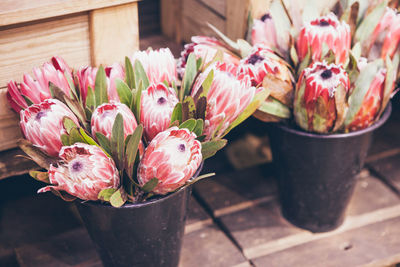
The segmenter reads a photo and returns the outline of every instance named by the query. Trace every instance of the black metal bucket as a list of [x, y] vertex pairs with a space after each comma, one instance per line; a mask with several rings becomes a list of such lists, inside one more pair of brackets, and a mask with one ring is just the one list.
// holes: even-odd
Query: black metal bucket
[[278, 173], [278, 182], [283, 216], [296, 226], [315, 232], [323, 232], [333, 230], [343, 223], [346, 208], [352, 195], [356, 181], [356, 176], [363, 166], [372, 138], [372, 133], [386, 122], [390, 115], [392, 109], [389, 104], [380, 120], [370, 127], [359, 131], [343, 134], [322, 135], [309, 133], [280, 124], [273, 125], [269, 133], [274, 162]]
[[93, 241], [105, 267], [121, 267], [144, 266], [148, 267], [157, 266], [169, 266], [174, 267], [178, 265], [186, 217], [188, 203], [191, 193], [191, 187], [186, 187], [165, 197], [158, 199], [136, 204], [127, 204], [119, 208], [112, 207], [112, 206], [90, 201], [84, 202], [77, 201], [76, 205], [90, 236]]

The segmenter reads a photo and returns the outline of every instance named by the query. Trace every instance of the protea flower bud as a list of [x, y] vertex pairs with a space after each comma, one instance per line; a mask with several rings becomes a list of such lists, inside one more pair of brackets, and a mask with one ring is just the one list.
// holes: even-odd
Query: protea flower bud
[[381, 58], [385, 59], [388, 54], [391, 58], [395, 54], [396, 50], [399, 50], [400, 42], [400, 14], [393, 9], [387, 7], [384, 14], [375, 28], [371, 36], [364, 44], [364, 51], [366, 51], [365, 56], [368, 56], [369, 59]]
[[95, 135], [95, 133], [100, 133], [104, 135], [110, 139], [112, 134], [112, 130], [115, 119], [119, 112], [122, 116], [124, 124], [124, 139], [128, 135], [132, 134], [137, 127], [137, 123], [134, 115], [130, 109], [124, 104], [116, 101], [112, 101], [109, 103], [105, 103], [97, 107], [93, 113], [91, 120], [91, 124], [92, 134]]
[[200, 165], [202, 160], [201, 147], [201, 143], [196, 140], [196, 135], [188, 131], [188, 129], [180, 129], [177, 127], [171, 127], [155, 136], [148, 146], [140, 163], [138, 169], [138, 181], [142, 186], [152, 179], [157, 178], [159, 182], [152, 192], [158, 194], [166, 194], [175, 190], [182, 186], [193, 176]]
[[41, 68], [33, 68], [33, 77], [28, 74], [24, 74], [23, 78], [23, 82], [18, 85], [15, 81], [10, 81], [8, 84], [7, 98], [12, 108], [17, 112], [28, 107], [27, 103], [23, 96], [29, 98], [34, 104], [38, 104], [46, 99], [51, 98], [51, 93], [49, 87], [49, 82], [51, 82], [64, 91], [68, 96], [70, 91], [70, 87], [67, 79], [65, 75], [69, 75], [72, 80], [71, 70], [62, 58], [58, 57], [53, 57], [50, 62], [44, 63]]
[[[105, 68], [106, 77], [107, 81], [107, 89], [108, 99], [111, 100], [119, 101], [119, 98], [116, 87], [115, 80], [118, 79], [124, 80], [125, 74], [124, 70], [119, 63], [114, 63], [114, 64]], [[82, 67], [76, 72], [81, 94], [84, 105], [86, 102], [87, 93], [89, 86], [93, 90], [95, 89], [95, 85], [96, 75], [99, 68], [87, 67]]]
[[175, 106], [179, 101], [175, 93], [174, 89], [166, 87], [162, 82], [157, 84], [152, 84], [146, 91], [142, 92], [141, 98], [140, 121], [144, 128], [144, 133], [148, 141], [150, 141], [160, 132], [164, 131], [169, 127], [172, 114], [173, 110]]
[[309, 67], [303, 70], [297, 84], [295, 93], [294, 112], [296, 123], [303, 129], [312, 132], [323, 133], [336, 132], [343, 124], [348, 108], [348, 95], [350, 86], [350, 82], [347, 74], [344, 69], [340, 66], [333, 64], [328, 65], [324, 62], [316, 62]]
[[139, 60], [141, 62], [151, 84], [152, 83], [159, 83], [166, 82], [171, 85], [172, 83], [177, 81], [177, 75], [176, 62], [174, 57], [169, 48], [163, 48], [156, 50], [148, 49], [145, 51], [138, 51], [133, 54], [132, 58], [132, 62], [134, 65], [135, 60]]
[[251, 40], [253, 45], [255, 45], [260, 44], [272, 49], [274, 48], [278, 48], [276, 32], [275, 24], [270, 14], [269, 15], [268, 13], [263, 15], [260, 19], [254, 19], [253, 21], [253, 25], [251, 33]]
[[51, 185], [40, 189], [38, 193], [48, 192], [52, 189], [59, 191], [64, 191], [83, 200], [98, 200], [98, 195], [101, 190], [108, 188], [118, 188], [120, 181], [117, 169], [112, 159], [105, 154], [102, 149], [96, 146], [80, 143], [75, 143], [73, 146], [63, 146], [58, 156], [61, 160], [58, 166], [51, 165], [49, 171], [49, 178]]
[[343, 64], [347, 61], [351, 44], [350, 26], [344, 21], [340, 22], [332, 12], [326, 16], [321, 17], [305, 24], [299, 34], [296, 45], [297, 53], [301, 62], [305, 58], [310, 48], [311, 56], [312, 61], [320, 61], [326, 52], [325, 47], [333, 51], [336, 64]]
[[256, 45], [249, 56], [241, 60], [238, 70], [238, 74], [247, 74], [251, 77], [252, 85], [255, 86], [259, 86], [263, 85], [264, 78], [268, 76], [272, 82], [266, 84], [271, 91], [271, 96], [277, 99], [286, 105], [291, 106], [293, 101], [293, 94], [294, 88], [293, 83], [294, 79], [287, 63], [279, 57], [273, 53], [273, 51], [268, 48], [261, 45]]
[[183, 51], [181, 52], [181, 56], [178, 61], [178, 72], [181, 77], [185, 73], [186, 62], [190, 53], [194, 53], [197, 59], [202, 58], [203, 62], [206, 64], [212, 61], [216, 54], [219, 50], [223, 52], [223, 58], [222, 62], [231, 63], [237, 66], [239, 64], [240, 58], [232, 53], [225, 45], [216, 39], [211, 37], [201, 36], [193, 36], [191, 39], [193, 43], [186, 44]]
[[73, 120], [78, 126], [79, 124], [78, 120], [76, 117], [65, 104], [55, 99], [47, 99], [39, 104], [35, 104], [20, 112], [21, 121], [20, 122], [21, 129], [25, 137], [36, 146], [52, 156], [57, 156], [62, 146], [61, 135], [66, 133], [63, 124], [63, 119], [65, 116]]
[[211, 66], [204, 72], [199, 77], [195, 84], [191, 94], [194, 97], [211, 70], [213, 70], [214, 78], [207, 94], [207, 104], [205, 121], [203, 134], [206, 135], [206, 140], [209, 140], [214, 137], [219, 137], [223, 135], [225, 131], [229, 126], [242, 112], [251, 102], [256, 93], [256, 88], [251, 83], [251, 79], [249, 75], [241, 74], [237, 77], [230, 72], [225, 70], [230, 69], [229, 64], [217, 62]]

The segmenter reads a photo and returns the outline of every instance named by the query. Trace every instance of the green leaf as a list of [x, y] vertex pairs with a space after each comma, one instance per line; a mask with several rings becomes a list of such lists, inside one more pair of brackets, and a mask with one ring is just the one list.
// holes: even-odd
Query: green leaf
[[131, 90], [127, 84], [123, 81], [119, 79], [117, 79], [115, 80], [117, 92], [119, 97], [120, 101], [129, 107], [131, 106], [132, 93]]
[[114, 188], [108, 188], [101, 190], [98, 195], [98, 199], [104, 201], [109, 202], [111, 197], [111, 196], [118, 190]]
[[75, 99], [78, 100], [79, 100], [78, 93], [74, 84], [73, 80], [71, 78], [70, 73], [66, 70], [65, 72], [64, 70], [64, 75], [67, 80], [69, 86], [71, 90], [70, 91], [70, 95], [71, 93], [70, 97]]
[[66, 134], [62, 134], [61, 137], [61, 141], [63, 146], [67, 146], [71, 145], [69, 141], [69, 136]]
[[301, 61], [299, 67], [298, 65], [297, 76], [299, 77], [303, 70], [309, 66], [311, 62], [311, 52], [310, 48], [309, 48], [307, 53], [303, 60]]
[[70, 132], [72, 128], [76, 128], [78, 127], [73, 120], [66, 116], [64, 116], [62, 122], [63, 120], [63, 125], [68, 134], [70, 134]]
[[96, 107], [104, 103], [108, 103], [107, 84], [106, 74], [104, 69], [101, 65], [98, 69], [96, 76], [95, 83], [95, 92], [94, 90]]
[[299, 62], [299, 58], [298, 57], [297, 52], [294, 45], [292, 45], [290, 49], [290, 56], [294, 66], [297, 66]]
[[142, 79], [138, 84], [138, 89], [137, 87], [134, 99], [135, 97], [135, 106], [134, 113], [137, 121], [140, 121], [141, 103], [141, 99], [142, 91], [145, 90]]
[[28, 97], [24, 95], [22, 95], [22, 96], [26, 102], [28, 106], [29, 106], [33, 105], [33, 101], [30, 100], [29, 97]]
[[79, 131], [78, 128], [72, 128], [69, 135], [69, 143], [72, 145], [76, 143], [85, 143], [85, 141], [82, 136], [81, 136]]
[[354, 37], [355, 35], [355, 41], [363, 43], [371, 37], [371, 35], [378, 24], [380, 20], [384, 14], [387, 4], [387, 1], [383, 1], [375, 7], [361, 22], [359, 26], [357, 28]]
[[97, 132], [98, 133], [95, 133], [97, 140], [104, 151], [109, 155], [111, 155], [111, 146], [110, 141], [106, 136], [101, 133]]
[[50, 164], [53, 164], [57, 162], [57, 159], [49, 156], [43, 152], [37, 147], [35, 146], [29, 141], [25, 139], [20, 139], [17, 141], [17, 145], [36, 163], [41, 167], [49, 170]]
[[87, 120], [85, 111], [78, 101], [74, 99], [72, 99], [68, 98], [65, 94], [64, 101], [70, 109], [78, 118], [81, 123], [86, 126], [87, 124]]
[[128, 58], [130, 57], [125, 57], [125, 70], [126, 82], [130, 89], [132, 89], [136, 87], [135, 84], [135, 78], [132, 64], [130, 59]]
[[120, 207], [126, 203], [127, 199], [127, 195], [123, 188], [121, 188], [116, 191], [116, 192], [111, 195], [110, 200], [110, 204], [114, 207]]
[[29, 171], [29, 175], [36, 180], [42, 182], [50, 184], [49, 177], [49, 176], [48, 172], [34, 171]]
[[89, 86], [88, 86], [86, 98], [86, 107], [90, 110], [94, 110], [94, 108], [96, 104], [95, 96], [94, 93], [93, 89]]
[[195, 118], [196, 116], [196, 106], [194, 101], [192, 97], [191, 96], [187, 96], [184, 100], [182, 104], [182, 120], [185, 121], [191, 118]]
[[391, 97], [391, 94], [393, 90], [394, 83], [396, 79], [396, 74], [398, 70], [399, 65], [400, 57], [399, 53], [396, 53], [393, 59], [393, 61], [390, 60], [390, 56], [388, 55], [387, 54], [386, 63], [386, 71], [387, 69], [385, 80], [385, 84], [383, 98], [380, 111], [378, 116], [377, 117], [378, 120], [384, 111]]
[[264, 88], [264, 89], [257, 93], [254, 97], [252, 101], [236, 119], [236, 120], [231, 123], [231, 124], [221, 137], [225, 136], [231, 130], [235, 127], [241, 123], [255, 112], [260, 106], [268, 97], [270, 93], [270, 91], [269, 90]]
[[129, 139], [129, 140], [126, 146], [125, 156], [126, 166], [127, 172], [129, 177], [132, 179], [133, 166], [134, 166], [137, 155], [138, 150], [143, 133], [143, 127], [140, 123], [140, 125], [138, 125], [133, 133]]
[[122, 171], [123, 169], [124, 143], [125, 145], [124, 138], [124, 124], [122, 115], [119, 112], [116, 117], [112, 128], [111, 143], [111, 150], [113, 158], [117, 165], [119, 170]]
[[196, 122], [196, 124], [193, 130], [193, 131], [198, 137], [202, 135], [204, 127], [204, 121], [201, 119], [197, 119]]
[[186, 128], [190, 131], [192, 132], [194, 129], [196, 125], [196, 120], [194, 119], [189, 119], [182, 123], [179, 127], [180, 129], [185, 128]]
[[237, 41], [237, 45], [238, 45], [241, 57], [244, 58], [248, 56], [251, 52], [253, 48], [248, 42], [242, 39], [238, 39]]
[[201, 96], [207, 96], [210, 88], [211, 88], [212, 83], [214, 78], [214, 72], [212, 69], [208, 74], [205, 80], [203, 81], [202, 86], [203, 92], [202, 90]]
[[136, 60], [134, 64], [135, 64], [134, 70], [135, 84], [137, 88], [138, 86], [140, 81], [142, 81], [145, 90], [146, 89], [149, 87], [150, 83], [146, 73], [143, 67], [143, 66], [139, 60]]
[[289, 108], [288, 107], [272, 97], [269, 97], [266, 101], [262, 102], [258, 110], [259, 111], [275, 116], [279, 117], [280, 118], [287, 119], [291, 117], [291, 112]]
[[207, 22], [207, 24], [222, 40], [227, 44], [234, 49], [239, 51], [239, 45], [235, 42], [229, 38], [220, 31], [214, 26], [211, 24]]
[[183, 100], [185, 96], [189, 95], [190, 93], [191, 87], [197, 74], [197, 70], [196, 59], [195, 55], [191, 52], [188, 57], [182, 82], [182, 86], [179, 97], [180, 100]]
[[145, 193], [149, 193], [150, 192], [158, 185], [159, 181], [157, 178], [153, 178], [147, 182], [142, 188], [142, 189]]
[[227, 140], [225, 139], [217, 139], [219, 140], [214, 140], [202, 143], [202, 159], [203, 161], [215, 155], [217, 151], [218, 151], [223, 148], [227, 144]]
[[181, 104], [180, 102], [176, 104], [173, 110], [171, 117], [171, 122], [170, 126], [171, 125], [176, 121], [178, 121], [180, 124], [182, 121], [182, 102]]
[[378, 59], [368, 64], [363, 69], [355, 82], [355, 86], [349, 98], [349, 109], [344, 123], [346, 126], [350, 124], [360, 109], [364, 100], [366, 93], [367, 93], [374, 78], [379, 69], [383, 67], [383, 59]]

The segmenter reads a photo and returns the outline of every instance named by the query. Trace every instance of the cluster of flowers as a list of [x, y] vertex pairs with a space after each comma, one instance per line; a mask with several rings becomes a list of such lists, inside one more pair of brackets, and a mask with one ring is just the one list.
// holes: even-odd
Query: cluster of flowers
[[[319, 10], [311, 5], [300, 9], [296, 6], [285, 6], [284, 1], [275, 0], [271, 3], [269, 12], [251, 21], [249, 29], [252, 46], [242, 39], [234, 42], [216, 31], [227, 45], [212, 38], [202, 37], [193, 37], [193, 44], [186, 45], [186, 49], [182, 54], [183, 59], [188, 52], [193, 52], [199, 57], [211, 58], [217, 51], [222, 51], [224, 60], [238, 66], [238, 73], [249, 74], [254, 86], [262, 86], [270, 90], [270, 95], [254, 114], [258, 118], [264, 121], [277, 121], [290, 118], [293, 110], [295, 122], [301, 128], [307, 131], [325, 134], [336, 132], [346, 132], [364, 129], [378, 120], [385, 109], [394, 91], [398, 77], [400, 46], [400, 15], [394, 0], [392, 8], [388, 6], [388, 1], [370, 1], [369, 5], [361, 7], [360, 1], [352, 1], [350, 6], [342, 6], [340, 1], [334, 5], [336, 13]], [[180, 61], [180, 67], [184, 68], [184, 61]], [[308, 14], [302, 14], [305, 9]]]
[[181, 73], [182, 80], [178, 78], [178, 66], [170, 50], [166, 49], [139, 51], [134, 53], [132, 57], [126, 57], [124, 67], [118, 63], [104, 68], [82, 67], [73, 71], [60, 57], [54, 57], [40, 68], [33, 68], [33, 76], [25, 74], [21, 83], [9, 82], [7, 97], [12, 108], [20, 114], [20, 125], [25, 139], [19, 141], [19, 146], [47, 172], [31, 171], [31, 176], [49, 184], [38, 192], [50, 191], [65, 199], [100, 200], [109, 202], [114, 206], [121, 206], [127, 201], [135, 202], [144, 200], [154, 195], [164, 195], [210, 175], [196, 176], [202, 162], [213, 155], [227, 143], [224, 137], [230, 130], [252, 114], [255, 110], [269, 95], [266, 89], [253, 87], [249, 75], [234, 75], [237, 67], [233, 64], [221, 63], [218, 55], [204, 62], [201, 58], [196, 59], [193, 54], [186, 57], [186, 70]]

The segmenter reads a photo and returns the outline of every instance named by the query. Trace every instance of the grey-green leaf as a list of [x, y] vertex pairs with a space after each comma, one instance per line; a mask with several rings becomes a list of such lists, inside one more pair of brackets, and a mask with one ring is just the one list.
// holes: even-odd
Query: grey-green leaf
[[107, 84], [106, 74], [104, 69], [101, 65], [98, 69], [96, 76], [95, 85], [95, 99], [96, 107], [104, 103], [108, 103]]
[[142, 188], [142, 189], [145, 193], [149, 193], [150, 192], [158, 185], [159, 181], [157, 178], [153, 178], [147, 182]]
[[227, 140], [225, 139], [217, 139], [219, 140], [214, 140], [202, 143], [202, 151], [203, 161], [215, 155], [217, 151], [218, 151], [223, 148], [227, 144]]

